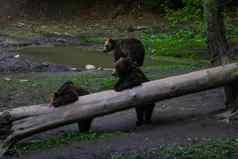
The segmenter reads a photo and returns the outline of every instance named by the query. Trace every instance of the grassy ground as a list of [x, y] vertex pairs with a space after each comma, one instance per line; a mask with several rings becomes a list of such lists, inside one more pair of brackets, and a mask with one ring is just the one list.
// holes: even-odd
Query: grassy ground
[[[43, 103], [49, 101], [50, 95], [65, 81], [69, 80], [73, 81], [77, 85], [79, 85], [87, 89], [91, 92], [95, 92], [113, 88], [116, 78], [111, 76], [111, 71], [87, 71], [89, 72], [77, 73], [57, 73], [51, 74], [45, 73], [15, 74], [4, 74], [0, 75], [0, 97], [2, 108], [0, 106], [0, 109], [6, 109], [6, 107], [14, 107], [26, 105], [36, 104]], [[172, 66], [171, 64], [174, 59], [167, 58], [163, 61], [168, 61], [163, 63], [159, 66], [153, 66], [147, 67], [143, 69], [146, 74], [151, 80], [160, 78], [168, 76], [168, 74], [178, 74], [184, 72], [188, 72], [192, 70], [198, 69], [205, 65], [202, 63], [191, 63], [190, 59], [186, 64], [186, 60], [175, 63]]]
[[209, 139], [204, 143], [190, 145], [180, 146], [175, 146], [168, 148], [169, 147], [163, 148], [157, 149], [157, 148], [146, 151], [144, 153], [126, 154], [116, 155], [112, 156], [112, 159], [135, 159], [152, 158], [156, 158], [162, 157], [160, 158], [179, 159], [234, 159], [238, 157], [237, 147], [238, 149], [238, 139], [233, 139], [225, 138], [223, 139]]
[[89, 141], [93, 141], [95, 140], [109, 138], [114, 137], [120, 135], [125, 135], [127, 134], [122, 132], [106, 133], [97, 133], [93, 132], [83, 133], [72, 132], [70, 133], [65, 133], [62, 135], [54, 136], [50, 137], [46, 140], [40, 140], [29, 143], [20, 143], [14, 146], [10, 151], [14, 151], [20, 153], [25, 153], [35, 151], [46, 150], [58, 146], [70, 144], [72, 142]]

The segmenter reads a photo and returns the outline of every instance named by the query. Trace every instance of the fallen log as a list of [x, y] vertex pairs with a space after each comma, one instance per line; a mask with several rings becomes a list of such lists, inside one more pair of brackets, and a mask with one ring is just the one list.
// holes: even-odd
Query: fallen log
[[[27, 106], [15, 108], [13, 108], [6, 111], [11, 115], [11, 120], [14, 121], [25, 118], [32, 116], [35, 116], [48, 113], [52, 112], [56, 109], [53, 107], [49, 107], [48, 105], [44, 104], [41, 104], [37, 105]], [[0, 112], [0, 118], [1, 120], [1, 116], [6, 112]]]
[[[11, 122], [11, 130], [6, 138], [0, 143], [0, 156], [4, 154], [11, 145], [25, 138], [37, 133], [69, 124], [88, 118], [92, 118], [116, 112], [122, 110], [131, 108], [139, 104], [149, 102], [154, 102], [170, 98], [184, 95], [218, 87], [230, 84], [238, 80], [238, 63], [231, 64], [212, 68], [181, 75], [153, 81], [147, 82], [140, 86], [120, 92], [116, 92], [111, 90], [88, 95], [80, 97], [78, 101], [70, 105], [52, 110], [51, 108], [44, 109], [44, 113], [38, 112], [41, 115], [32, 116], [32, 109], [29, 113], [29, 117], [26, 118], [28, 111], [24, 110], [24, 119], [20, 118], [20, 107], [18, 110], [18, 120]], [[34, 106], [31, 107], [33, 110]], [[40, 106], [35, 106], [36, 108]], [[13, 111], [12, 114], [14, 116]]]

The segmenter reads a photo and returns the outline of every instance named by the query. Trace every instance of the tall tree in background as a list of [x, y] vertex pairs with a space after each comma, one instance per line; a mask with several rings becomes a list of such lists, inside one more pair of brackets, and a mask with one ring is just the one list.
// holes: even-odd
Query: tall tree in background
[[[225, 3], [229, 2], [228, 1], [222, 0], [203, 0], [204, 13], [205, 21], [207, 32], [207, 41], [210, 58], [212, 65], [223, 65], [229, 63], [231, 60], [232, 51], [231, 50], [225, 35], [224, 15], [224, 11]], [[226, 108], [232, 111], [233, 111], [237, 110], [238, 106], [238, 88], [237, 84], [233, 84], [224, 87], [225, 99]]]
[[225, 36], [224, 14], [224, 3], [220, 0], [204, 0], [204, 13], [207, 32], [207, 36], [208, 46], [211, 62], [214, 65], [225, 64], [230, 62], [231, 50]]

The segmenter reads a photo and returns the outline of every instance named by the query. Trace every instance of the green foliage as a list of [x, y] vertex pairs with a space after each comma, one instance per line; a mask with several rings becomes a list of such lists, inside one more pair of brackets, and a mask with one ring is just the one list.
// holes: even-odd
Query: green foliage
[[186, 6], [182, 8], [177, 10], [168, 9], [166, 12], [166, 16], [165, 17], [168, 21], [169, 23], [173, 25], [191, 22], [192, 21], [202, 21], [203, 10], [202, 9], [202, 4], [201, 0], [186, 0], [185, 5]]
[[101, 86], [102, 84], [102, 89], [104, 90], [108, 89], [112, 89], [115, 82], [115, 80], [111, 79], [104, 79], [104, 80], [100, 82], [102, 82]]
[[[203, 13], [202, 0], [184, 0], [184, 7], [176, 10], [167, 7], [166, 14], [164, 17], [167, 25], [163, 25], [163, 27], [158, 30], [151, 32], [144, 33], [141, 39], [142, 39], [146, 47], [146, 51], [148, 55], [184, 58], [199, 59], [199, 53], [198, 55], [199, 50], [204, 50], [200, 53], [207, 56], [209, 56], [205, 54], [207, 48], [206, 41], [205, 26], [203, 18]], [[229, 40], [233, 43], [237, 43], [238, 26], [231, 16], [226, 15], [225, 16], [226, 31], [226, 35]]]
[[147, 54], [151, 55], [162, 56], [180, 57], [187, 58], [198, 58], [198, 55], [193, 52], [192, 49], [197, 49], [206, 47], [205, 46], [205, 39], [202, 35], [198, 34], [196, 34], [193, 32], [189, 30], [179, 30], [176, 32], [171, 34], [161, 33], [154, 35], [144, 34], [142, 38], [146, 48]]
[[185, 5], [184, 9], [188, 12], [186, 13], [194, 14], [194, 13], [198, 15], [202, 15], [202, 0], [183, 0], [185, 4]]
[[226, 14], [224, 18], [226, 29], [226, 34], [229, 39], [237, 39], [238, 31], [238, 27], [237, 23], [238, 24], [237, 22], [233, 22], [233, 21], [232, 17], [231, 17], [227, 15]]
[[81, 36], [80, 39], [82, 43], [89, 44], [102, 44], [104, 42], [104, 38], [100, 37], [96, 37], [86, 36]]
[[202, 17], [202, 0], [179, 0], [175, 1], [167, 0], [156, 0], [158, 1], [152, 0], [146, 0], [145, 2], [144, 0], [144, 5], [146, 8], [159, 9], [160, 13], [165, 13], [169, 19], [170, 23], [172, 21], [185, 21], [197, 19]]

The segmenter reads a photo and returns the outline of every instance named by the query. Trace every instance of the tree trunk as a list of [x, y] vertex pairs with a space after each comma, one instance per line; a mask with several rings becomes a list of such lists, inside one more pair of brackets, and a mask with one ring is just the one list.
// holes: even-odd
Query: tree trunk
[[[204, 13], [205, 21], [207, 29], [207, 39], [209, 52], [212, 65], [216, 66], [222, 64], [222, 65], [227, 64], [231, 62], [231, 57], [232, 53], [229, 45], [225, 36], [224, 14], [224, 7], [225, 3], [221, 0], [204, 0]], [[226, 104], [227, 109], [229, 109], [233, 111], [237, 109], [238, 103], [238, 97], [237, 88], [238, 88], [235, 83], [232, 84], [224, 87], [225, 98]]]
[[219, 0], [204, 0], [204, 14], [207, 32], [207, 38], [208, 46], [211, 62], [214, 65], [226, 64], [230, 62], [231, 51], [225, 36], [224, 14], [224, 6], [219, 3]]
[[[14, 113], [19, 117], [15, 117], [12, 110], [12, 117], [10, 112], [5, 112], [0, 117], [0, 121], [5, 121], [0, 129], [5, 131], [4, 138], [0, 144], [0, 154], [4, 154], [8, 148], [18, 141], [37, 133], [69, 124], [82, 120], [112, 113], [122, 110], [131, 108], [142, 103], [161, 101], [161, 100], [184, 95], [218, 87], [231, 83], [238, 79], [238, 64], [230, 64], [228, 65], [220, 66], [218, 67], [190, 73], [178, 76], [147, 82], [140, 86], [120, 92], [116, 92], [111, 90], [88, 95], [79, 97], [79, 101], [64, 107], [55, 108], [52, 112], [51, 107], [47, 113], [46, 109], [40, 109], [45, 112], [37, 112], [41, 115], [32, 114], [33, 110], [29, 111], [30, 117], [26, 118], [27, 111], [22, 111], [24, 119], [21, 118], [19, 113], [20, 107], [18, 110], [18, 114]], [[12, 121], [11, 118], [19, 118], [21, 120]], [[11, 124], [11, 130], [6, 126]], [[31, 106], [32, 110], [35, 107]], [[36, 109], [39, 106], [35, 106]]]
[[[40, 105], [36, 105], [21, 107], [15, 108], [7, 110], [8, 114], [9, 112], [11, 116], [11, 121], [14, 121], [29, 117], [39, 115], [53, 112], [56, 108], [52, 107], [47, 106], [49, 105], [43, 104], [38, 104]], [[1, 120], [1, 116], [6, 112], [0, 112], [0, 118]]]

